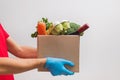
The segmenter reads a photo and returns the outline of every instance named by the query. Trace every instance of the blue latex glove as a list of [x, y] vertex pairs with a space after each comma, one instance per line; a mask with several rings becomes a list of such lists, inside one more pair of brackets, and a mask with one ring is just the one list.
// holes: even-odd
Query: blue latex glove
[[72, 75], [75, 73], [71, 71], [64, 67], [66, 66], [63, 65], [74, 66], [74, 63], [68, 60], [67, 60], [60, 58], [56, 58], [48, 57], [46, 62], [45, 67], [46, 68], [50, 71], [53, 76], [62, 75]]

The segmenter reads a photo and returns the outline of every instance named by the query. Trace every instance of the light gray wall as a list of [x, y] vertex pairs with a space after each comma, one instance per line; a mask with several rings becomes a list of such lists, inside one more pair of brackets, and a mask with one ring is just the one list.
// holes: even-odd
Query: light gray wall
[[[76, 74], [73, 76], [67, 76], [69, 77], [62, 76], [54, 77], [49, 74], [50, 73], [45, 73], [37, 72], [37, 70], [33, 70], [19, 74], [15, 75], [15, 79], [18, 80], [70, 80], [120, 80], [119, 73], [120, 75], [120, 45], [119, 40], [120, 42], [120, 35], [119, 37], [120, 31], [120, 1], [118, 0], [0, 0], [0, 21], [4, 26], [5, 28], [9, 33], [19, 44], [28, 45], [36, 47], [36, 39], [32, 39], [30, 36], [31, 33], [34, 32], [37, 21], [43, 17], [47, 17], [50, 21], [60, 21], [64, 19], [77, 22], [80, 24], [88, 23], [91, 27], [86, 31], [84, 36], [82, 37], [81, 38], [80, 50], [81, 50], [80, 62], [81, 72]], [[9, 55], [13, 58], [15, 56]]]

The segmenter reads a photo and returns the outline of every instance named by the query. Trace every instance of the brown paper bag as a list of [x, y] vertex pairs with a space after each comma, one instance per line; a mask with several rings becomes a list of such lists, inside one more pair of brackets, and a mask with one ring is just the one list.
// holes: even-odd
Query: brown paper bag
[[[79, 60], [80, 56], [79, 54], [80, 50], [79, 52], [80, 46], [79, 47], [80, 43], [80, 36], [76, 35], [39, 35], [37, 38], [37, 42], [38, 56], [39, 58], [46, 57], [51, 57], [62, 58], [73, 61], [75, 65], [75, 66], [73, 67], [65, 66], [72, 71], [77, 72], [79, 72]], [[38, 71], [46, 71], [45, 69], [41, 68], [39, 68]]]

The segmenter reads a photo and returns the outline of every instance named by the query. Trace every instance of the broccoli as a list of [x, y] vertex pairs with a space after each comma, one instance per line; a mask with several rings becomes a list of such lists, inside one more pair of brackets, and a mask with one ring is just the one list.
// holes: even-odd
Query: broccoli
[[70, 28], [67, 29], [67, 31], [66, 35], [71, 34], [77, 31], [80, 27], [80, 25], [73, 22], [70, 22]]

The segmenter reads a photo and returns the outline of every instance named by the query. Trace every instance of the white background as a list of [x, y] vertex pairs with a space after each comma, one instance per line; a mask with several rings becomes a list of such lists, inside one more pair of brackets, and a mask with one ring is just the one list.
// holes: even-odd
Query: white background
[[[51, 21], [55, 21], [68, 20], [76, 22], [82, 25], [87, 22], [90, 26], [90, 27], [85, 33], [83, 37], [81, 37], [80, 46], [81, 53], [80, 54], [80, 67], [81, 72], [77, 73], [73, 76], [66, 76], [68, 77], [62, 76], [54, 77], [49, 73], [45, 73], [37, 72], [37, 70], [36, 69], [19, 74], [16, 74], [15, 77], [16, 80], [120, 80], [120, 1], [118, 0], [0, 0], [0, 21], [4, 27], [15, 40], [20, 44], [24, 45], [28, 45], [36, 47], [36, 39], [32, 39], [30, 36], [31, 33], [35, 31], [35, 27], [37, 23], [37, 21], [41, 19], [42, 17], [46, 17]], [[15, 56], [9, 55], [13, 58]]]

